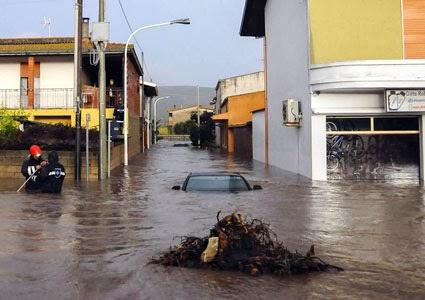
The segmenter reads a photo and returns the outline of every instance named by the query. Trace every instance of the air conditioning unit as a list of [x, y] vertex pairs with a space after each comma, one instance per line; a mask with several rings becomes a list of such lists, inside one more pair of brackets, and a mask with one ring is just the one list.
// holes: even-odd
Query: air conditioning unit
[[301, 113], [301, 104], [298, 100], [292, 99], [287, 99], [282, 102], [282, 107], [283, 125], [287, 126], [288, 127], [300, 127], [301, 125], [302, 114]]

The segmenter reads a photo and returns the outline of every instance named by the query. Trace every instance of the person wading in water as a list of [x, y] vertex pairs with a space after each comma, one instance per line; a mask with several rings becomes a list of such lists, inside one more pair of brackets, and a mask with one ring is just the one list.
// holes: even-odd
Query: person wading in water
[[46, 166], [41, 170], [40, 174], [41, 188], [41, 192], [46, 193], [61, 193], [63, 182], [66, 175], [64, 166], [59, 163], [59, 154], [55, 151], [51, 151], [48, 156], [48, 162]]
[[47, 163], [42, 157], [42, 152], [41, 148], [37, 145], [32, 145], [29, 150], [30, 154], [24, 161], [21, 168], [21, 172], [27, 181], [25, 185], [25, 190], [28, 192], [36, 192], [41, 188], [39, 175], [40, 171]]

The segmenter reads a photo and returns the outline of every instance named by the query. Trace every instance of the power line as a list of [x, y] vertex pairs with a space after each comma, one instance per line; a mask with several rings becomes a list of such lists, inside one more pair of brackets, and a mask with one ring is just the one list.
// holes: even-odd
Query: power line
[[[150, 77], [149, 75], [149, 71], [145, 60], [144, 57], [144, 53], [140, 44], [136, 37], [134, 35], [134, 38], [139, 49], [142, 54], [142, 66], [144, 66], [146, 70], [147, 75]], [[134, 32], [133, 31], [133, 29], [130, 23], [124, 8], [122, 4], [121, 0], [118, 0], [118, 2], [124, 17], [128, 27], [130, 29], [130, 33]]]

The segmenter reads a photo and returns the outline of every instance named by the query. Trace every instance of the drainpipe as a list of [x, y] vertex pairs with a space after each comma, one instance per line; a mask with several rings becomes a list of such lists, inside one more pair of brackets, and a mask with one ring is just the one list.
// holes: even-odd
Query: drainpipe
[[264, 56], [264, 81], [265, 97], [264, 101], [265, 107], [265, 112], [264, 116], [265, 120], [265, 164], [267, 168], [269, 165], [269, 133], [268, 102], [268, 98], [267, 77], [267, 47], [267, 40], [265, 35], [263, 39], [264, 43], [264, 52], [263, 50]]

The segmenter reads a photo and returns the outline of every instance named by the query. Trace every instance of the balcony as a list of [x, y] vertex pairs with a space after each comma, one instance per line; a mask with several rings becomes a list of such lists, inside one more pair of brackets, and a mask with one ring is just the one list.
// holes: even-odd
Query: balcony
[[[36, 108], [34, 109], [53, 108], [73, 108], [73, 88], [53, 88], [51, 89], [37, 89], [33, 91], [29, 90], [13, 89], [0, 89], [0, 108], [19, 109]], [[34, 100], [34, 107], [30, 106], [30, 101], [31, 94], [33, 94]]]
[[423, 88], [425, 79], [425, 60], [415, 59], [405, 60], [371, 60], [355, 61], [339, 62], [321, 65], [312, 65], [310, 72], [310, 87], [313, 92], [338, 92], [357, 90], [382, 91], [389, 88]]
[[110, 108], [118, 107], [119, 106], [124, 104], [124, 90], [121, 88], [109, 88], [108, 90], [107, 88], [106, 102], [106, 106]]
[[[31, 90], [11, 89], [0, 89], [0, 108], [17, 109], [46, 109], [61, 108], [70, 109], [74, 108], [73, 88], [43, 88], [41, 89], [37, 89], [32, 92]], [[92, 86], [84, 86], [82, 90], [83, 98], [83, 108], [98, 108], [99, 102], [99, 89]], [[123, 88], [111, 88], [106, 90], [106, 106], [109, 108], [113, 108], [123, 104]], [[34, 105], [31, 105], [30, 100], [32, 96]]]

